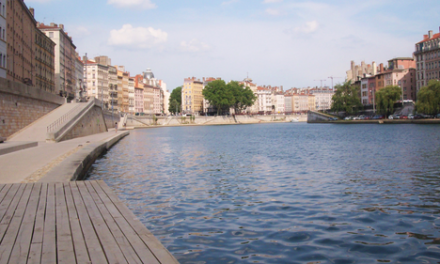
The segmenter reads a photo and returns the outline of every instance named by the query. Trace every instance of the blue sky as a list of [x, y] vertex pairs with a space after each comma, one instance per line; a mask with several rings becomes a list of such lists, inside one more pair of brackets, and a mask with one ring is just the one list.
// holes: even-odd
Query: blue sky
[[412, 56], [415, 43], [422, 40], [424, 34], [431, 30], [438, 34], [440, 23], [440, 0], [377, 0], [359, 1], [355, 0], [317, 1], [275, 0], [180, 0], [25, 0], [26, 6], [35, 8], [35, 16], [38, 22], [64, 24], [65, 30], [71, 35], [80, 55], [87, 53], [89, 57], [108, 55], [114, 65], [124, 65], [132, 76], [150, 67], [157, 78], [166, 81], [169, 91], [182, 84], [185, 77], [220, 77], [226, 80], [243, 80], [247, 74], [259, 85], [283, 86], [287, 89], [294, 87], [319, 86], [321, 78], [327, 80], [324, 85], [332, 85], [329, 76], [344, 77], [334, 81], [343, 81], [352, 59], [359, 65], [361, 61], [385, 63], [391, 58]]

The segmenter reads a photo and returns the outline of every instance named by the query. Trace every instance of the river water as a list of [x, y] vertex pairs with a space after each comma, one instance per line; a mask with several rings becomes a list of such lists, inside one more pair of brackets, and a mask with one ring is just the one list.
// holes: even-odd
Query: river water
[[181, 263], [432, 263], [440, 263], [440, 125], [385, 125], [373, 124], [351, 125], [282, 123], [226, 126], [172, 127], [133, 131], [94, 164], [89, 173], [89, 179], [102, 179], [110, 186], [147, 227]]

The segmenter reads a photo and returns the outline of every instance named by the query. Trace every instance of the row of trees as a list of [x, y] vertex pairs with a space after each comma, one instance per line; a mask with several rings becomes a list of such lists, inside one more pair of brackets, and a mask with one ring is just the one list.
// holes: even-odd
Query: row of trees
[[[336, 112], [343, 111], [348, 115], [352, 114], [361, 109], [362, 105], [360, 97], [360, 86], [351, 84], [351, 82], [347, 82], [335, 86], [335, 93], [332, 98], [333, 100], [331, 110]], [[420, 113], [435, 115], [440, 113], [440, 82], [436, 80], [431, 80], [428, 85], [422, 88], [417, 94], [416, 111]], [[398, 86], [389, 85], [375, 92], [375, 102], [378, 113], [388, 116], [394, 112], [394, 104], [401, 98], [402, 92], [401, 88]]]

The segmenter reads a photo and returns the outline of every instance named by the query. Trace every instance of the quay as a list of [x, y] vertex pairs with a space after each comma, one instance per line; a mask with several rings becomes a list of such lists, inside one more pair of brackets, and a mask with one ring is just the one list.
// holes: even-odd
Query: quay
[[[92, 101], [86, 104], [65, 104], [45, 115], [8, 137], [6, 141], [0, 144], [0, 264], [5, 263], [119, 263], [178, 263], [171, 253], [154, 236], [103, 181], [83, 181], [89, 168], [95, 161], [115, 144], [128, 135], [129, 131], [115, 131], [112, 113], [104, 113], [96, 102]], [[49, 130], [50, 125], [56, 123], [55, 129]]]

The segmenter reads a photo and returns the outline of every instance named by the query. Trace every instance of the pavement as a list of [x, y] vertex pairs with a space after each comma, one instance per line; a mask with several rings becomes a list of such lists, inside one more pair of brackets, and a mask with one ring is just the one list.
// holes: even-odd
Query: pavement
[[[31, 139], [31, 141], [11, 142], [7, 141], [0, 144], [0, 184], [11, 183], [34, 182], [43, 180], [47, 175], [51, 175], [51, 181], [70, 181], [74, 173], [83, 173], [87, 170], [89, 165], [84, 165], [82, 161], [87, 160], [90, 164], [90, 153], [94, 153], [93, 159], [101, 154], [100, 152], [105, 151], [122, 138], [129, 134], [127, 131], [120, 131], [116, 132], [113, 128], [107, 132], [55, 143], [48, 143], [27, 137], [22, 139]], [[16, 148], [12, 151], [6, 152], [12, 148]], [[19, 148], [26, 145], [29, 147], [23, 148]], [[1, 154], [3, 149], [5, 153]], [[69, 160], [74, 158], [75, 160]]]

